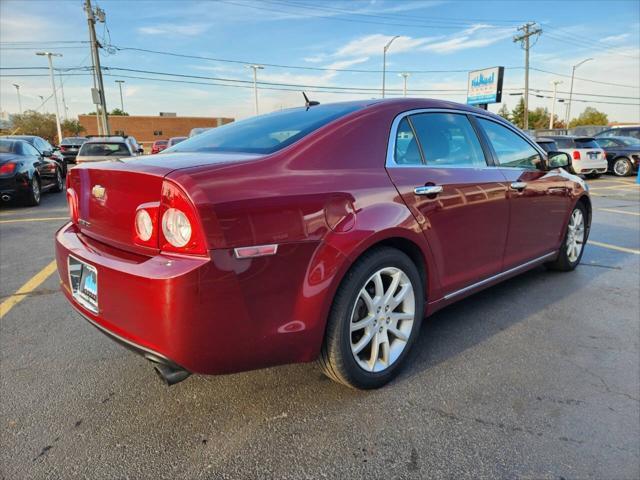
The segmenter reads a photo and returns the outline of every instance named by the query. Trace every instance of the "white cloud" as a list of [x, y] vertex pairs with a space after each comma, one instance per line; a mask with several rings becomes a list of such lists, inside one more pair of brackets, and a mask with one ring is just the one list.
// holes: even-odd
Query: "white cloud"
[[191, 24], [168, 24], [158, 24], [151, 26], [144, 26], [137, 29], [139, 33], [147, 35], [175, 35], [194, 36], [202, 34], [208, 29], [207, 25], [197, 23]]
[[427, 44], [420, 49], [440, 54], [447, 54], [468, 49], [485, 47], [493, 44], [510, 37], [514, 34], [513, 28], [496, 28], [489, 25], [482, 24], [480, 25], [475, 25], [456, 34], [442, 41]]
[[[369, 55], [380, 55], [384, 47], [393, 37], [389, 35], [377, 34], [372, 34], [351, 41], [336, 51], [333, 56], [339, 57]], [[394, 53], [398, 53], [410, 50], [424, 45], [437, 39], [430, 37], [422, 37], [414, 38], [407, 36], [401, 36], [394, 41], [392, 48]]]
[[625, 40], [629, 37], [630, 33], [621, 33], [623, 34], [608, 36], [606, 37], [601, 40], [603, 42], [613, 43], [617, 43], [621, 42]]

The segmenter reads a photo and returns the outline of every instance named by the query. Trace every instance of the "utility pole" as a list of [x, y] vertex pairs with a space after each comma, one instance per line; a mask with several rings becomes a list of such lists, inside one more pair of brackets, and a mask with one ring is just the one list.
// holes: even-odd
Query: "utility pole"
[[535, 27], [535, 22], [529, 22], [517, 29], [523, 33], [514, 37], [513, 42], [520, 42], [525, 52], [525, 81], [524, 104], [524, 122], [523, 129], [528, 130], [528, 113], [529, 81], [529, 51], [531, 46], [530, 43], [530, 37], [534, 35], [538, 35], [542, 33], [542, 29]]
[[61, 94], [62, 99], [63, 111], [63, 116], [66, 121], [68, 114], [68, 108], [66, 103], [63, 85], [63, 81], [62, 74], [59, 70], [59, 78]]
[[13, 84], [13, 85], [16, 89], [17, 93], [18, 105], [19, 113], [22, 114], [21, 96], [20, 93], [20, 85], [16, 84]]
[[555, 114], [555, 108], [557, 92], [557, 85], [563, 83], [562, 81], [557, 80], [552, 82], [553, 86], [553, 95], [549, 125], [549, 129], [553, 129], [554, 118]]
[[587, 62], [593, 60], [593, 58], [588, 58], [584, 60], [573, 66], [572, 71], [569, 102], [568, 101], [566, 112], [566, 118], [565, 121], [567, 129], [570, 121], [570, 114], [572, 103], [572, 97], [575, 71], [578, 67]]
[[407, 79], [410, 75], [410, 73], [409, 73], [404, 72], [399, 74], [400, 77], [403, 77], [403, 96], [406, 97], [407, 95]]
[[384, 47], [383, 50], [383, 62], [382, 83], [382, 98], [385, 98], [385, 91], [386, 69], [386, 55], [389, 48], [395, 39], [399, 38], [399, 36], [393, 36], [389, 41]]
[[254, 65], [246, 65], [247, 68], [251, 68], [253, 71], [254, 96], [255, 102], [255, 114], [258, 115], [259, 113], [258, 99], [257, 78], [257, 70], [265, 69], [264, 68], [264, 66], [260, 65], [252, 64]]
[[123, 97], [122, 88], [122, 84], [126, 82], [122, 80], [115, 80], [115, 81], [119, 86], [120, 97], [121, 103], [121, 110], [123, 114], [124, 112]]
[[[94, 81], [98, 83], [93, 85], [97, 87], [98, 97], [93, 101], [96, 105], [100, 104], [100, 109], [96, 112], [101, 116], [102, 130], [103, 134], [110, 135], [110, 129], [107, 116], [107, 111], [105, 95], [98, 48], [99, 46], [96, 36], [95, 30], [96, 16], [100, 22], [104, 22], [105, 15], [104, 11], [98, 8], [93, 11], [90, 0], [85, 0], [84, 8], [87, 15], [88, 26], [89, 32], [92, 56], [94, 74], [95, 76]], [[95, 100], [99, 100], [97, 103]]]
[[58, 139], [58, 143], [62, 142], [62, 135], [60, 118], [59, 107], [57, 99], [56, 87], [55, 82], [53, 66], [52, 57], [54, 56], [58, 57], [62, 57], [62, 54], [58, 54], [49, 52], [37, 52], [36, 55], [41, 56], [47, 56], [49, 65], [49, 70], [55, 108], [56, 123]]

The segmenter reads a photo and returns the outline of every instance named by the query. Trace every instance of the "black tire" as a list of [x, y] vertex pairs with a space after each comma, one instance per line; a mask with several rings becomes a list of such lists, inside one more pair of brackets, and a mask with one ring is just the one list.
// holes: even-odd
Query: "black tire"
[[56, 170], [56, 179], [51, 191], [54, 192], [62, 192], [64, 188], [64, 184], [63, 177], [62, 173], [58, 167]]
[[625, 177], [631, 174], [633, 169], [631, 163], [629, 159], [625, 157], [621, 157], [616, 159], [615, 159], [614, 163], [612, 167], [612, 173], [616, 176], [621, 177]]
[[[557, 258], [552, 262], [545, 264], [546, 267], [551, 270], [562, 271], [571, 271], [575, 269], [581, 260], [588, 237], [589, 229], [587, 211], [582, 202], [578, 202], [572, 211], [566, 226], [564, 239]], [[576, 258], [571, 258], [569, 252], [571, 241], [570, 228], [571, 220], [576, 210], [579, 210], [582, 216], [584, 222], [583, 224], [582, 245], [579, 253]]]
[[[397, 249], [388, 247], [378, 247], [364, 254], [348, 271], [337, 290], [329, 315], [325, 336], [318, 363], [323, 371], [329, 378], [353, 388], [362, 389], [371, 389], [383, 386], [395, 377], [402, 367], [407, 355], [418, 336], [424, 312], [424, 288], [417, 267], [407, 255]], [[404, 341], [400, 336], [394, 336], [393, 330], [386, 313], [378, 308], [380, 317], [374, 314], [376, 324], [362, 330], [362, 336], [373, 337], [369, 346], [370, 358], [374, 359], [373, 344], [378, 342], [378, 331], [382, 335], [383, 327], [388, 346], [386, 353], [388, 366], [378, 372], [368, 371], [361, 367], [356, 359], [357, 353], [352, 352], [352, 341], [360, 330], [351, 331], [352, 317], [364, 303], [360, 296], [361, 290], [373, 285], [372, 276], [383, 269], [398, 270], [405, 275], [409, 282], [397, 288], [408, 287], [413, 289], [413, 303], [409, 293], [406, 301], [399, 305], [398, 309], [414, 306], [412, 323], [393, 322], [396, 330], [405, 329]], [[379, 360], [384, 363], [384, 345], [381, 350], [382, 358], [378, 356], [378, 347], [373, 365]], [[392, 307], [388, 315], [401, 312]], [[397, 357], [392, 361], [392, 349], [396, 349]], [[396, 289], [393, 294], [398, 297], [400, 290]], [[367, 347], [361, 352], [367, 355]]]
[[590, 179], [595, 179], [600, 178], [602, 174], [598, 173], [592, 173], [585, 176]]
[[40, 204], [41, 196], [41, 185], [38, 177], [34, 175], [31, 180], [27, 194], [26, 199], [26, 205], [31, 206], [37, 206]]

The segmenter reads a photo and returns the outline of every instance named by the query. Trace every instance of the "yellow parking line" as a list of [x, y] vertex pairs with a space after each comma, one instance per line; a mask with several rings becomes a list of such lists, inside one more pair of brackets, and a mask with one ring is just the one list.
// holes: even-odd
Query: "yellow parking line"
[[0, 220], [0, 224], [5, 223], [30, 222], [49, 221], [63, 220], [67, 220], [70, 218], [68, 217], [42, 217], [38, 218], [36, 217], [34, 218], [14, 219], [4, 220]]
[[633, 249], [614, 245], [606, 243], [590, 240], [588, 240], [588, 244], [600, 247], [632, 254], [640, 255], [640, 250]]
[[52, 274], [56, 271], [56, 261], [54, 260], [32, 277], [16, 291], [13, 295], [9, 297], [0, 304], [0, 319], [4, 317], [13, 307], [19, 303], [30, 293], [43, 283]]
[[640, 213], [636, 212], [626, 211], [614, 209], [604, 208], [600, 208], [597, 210], [602, 211], [614, 213], [624, 214], [636, 216], [640, 216]]

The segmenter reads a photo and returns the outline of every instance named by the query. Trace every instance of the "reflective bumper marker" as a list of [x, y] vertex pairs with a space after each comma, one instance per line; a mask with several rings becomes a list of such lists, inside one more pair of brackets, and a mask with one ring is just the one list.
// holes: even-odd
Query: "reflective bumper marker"
[[264, 256], [275, 255], [277, 252], [278, 244], [272, 244], [270, 245], [265, 245], [255, 246], [236, 248], [234, 250], [234, 256], [239, 259], [260, 257]]

